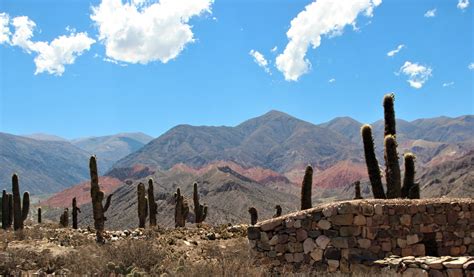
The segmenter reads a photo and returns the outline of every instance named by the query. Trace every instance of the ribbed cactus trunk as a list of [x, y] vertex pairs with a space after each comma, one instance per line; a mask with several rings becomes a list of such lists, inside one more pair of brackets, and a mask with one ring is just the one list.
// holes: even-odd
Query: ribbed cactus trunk
[[360, 181], [356, 181], [354, 184], [355, 190], [355, 195], [354, 199], [363, 199], [361, 195]]
[[193, 199], [194, 207], [195, 219], [195, 223], [200, 223], [204, 221], [207, 215], [207, 209], [208, 209], [206, 205], [203, 205], [199, 203], [199, 197], [197, 183], [194, 183], [193, 186]]
[[8, 209], [9, 213], [8, 220], [8, 228], [10, 228], [13, 224], [13, 214], [14, 210], [13, 205], [13, 196], [12, 194], [8, 194]]
[[258, 221], [258, 213], [256, 209], [257, 208], [251, 207], [250, 207], [248, 211], [250, 215], [251, 223], [251, 225], [255, 225]]
[[309, 164], [306, 168], [305, 173], [302, 184], [301, 191], [301, 210], [312, 208], [312, 198], [311, 200], [312, 194], [312, 187], [313, 169]]
[[415, 155], [411, 153], [405, 153], [404, 156], [404, 167], [405, 167], [403, 183], [401, 194], [402, 199], [403, 198], [407, 198], [409, 194], [410, 189], [412, 188], [415, 182]]
[[137, 187], [137, 192], [138, 212], [139, 224], [139, 228], [145, 228], [146, 223], [146, 219], [148, 215], [148, 202], [145, 193], [145, 187], [143, 183], [139, 183]]
[[23, 195], [23, 206], [21, 202], [22, 200], [20, 194], [19, 183], [17, 174], [13, 174], [12, 179], [13, 206], [13, 220], [14, 230], [20, 230], [24, 228], [24, 222], [27, 218], [29, 211], [30, 202], [29, 199], [29, 193], [25, 192]]
[[9, 217], [10, 213], [9, 208], [9, 198], [7, 193], [6, 190], [3, 190], [2, 193], [2, 229], [6, 230], [7, 229], [9, 228]]
[[386, 198], [383, 187], [379, 164], [375, 152], [375, 148], [372, 133], [372, 129], [370, 125], [366, 124], [361, 127], [361, 134], [363, 141], [365, 158], [368, 172], [369, 178], [371, 184], [373, 195], [375, 199], [384, 199]]
[[388, 136], [386, 135], [391, 135], [395, 136], [396, 134], [396, 123], [394, 107], [394, 103], [395, 97], [393, 93], [389, 94], [386, 94], [383, 99], [384, 117], [385, 126], [384, 131], [384, 137]]
[[65, 208], [63, 212], [60, 217], [60, 226], [64, 228], [67, 228], [69, 224], [69, 215], [68, 208]]
[[42, 222], [42, 210], [40, 206], [37, 210], [37, 220], [38, 224], [41, 224]]
[[104, 228], [104, 223], [107, 218], [103, 215], [108, 209], [110, 205], [111, 201], [112, 193], [107, 198], [105, 205], [102, 204], [104, 197], [104, 193], [100, 189], [98, 174], [97, 166], [97, 162], [95, 156], [92, 156], [90, 159], [89, 165], [91, 180], [91, 194], [93, 213], [94, 222], [94, 226], [96, 230], [96, 239], [99, 244], [104, 242], [103, 234]]
[[77, 201], [75, 196], [72, 200], [72, 225], [73, 229], [78, 229], [78, 213], [81, 213], [81, 211], [79, 207], [77, 207]]
[[275, 208], [275, 215], [274, 213], [273, 218], [280, 217], [282, 214], [282, 207], [280, 205], [276, 205]]
[[175, 227], [185, 227], [185, 223], [189, 212], [189, 207], [185, 198], [181, 194], [180, 190], [178, 187], [177, 191], [174, 196], [175, 200]]
[[22, 214], [22, 218], [23, 222], [26, 221], [27, 218], [29, 213], [30, 203], [30, 199], [29, 192], [24, 192], [23, 197]]
[[385, 173], [387, 188], [387, 199], [396, 198], [401, 198], [401, 177], [397, 149], [397, 143], [394, 135], [387, 135], [384, 140], [385, 152], [384, 156], [385, 158], [385, 162], [386, 168]]
[[419, 183], [414, 183], [412, 187], [410, 188], [408, 196], [409, 199], [420, 199], [420, 188]]
[[156, 226], [157, 225], [157, 221], [156, 217], [157, 213], [157, 204], [155, 201], [154, 194], [154, 190], [153, 179], [150, 178], [148, 182], [148, 196], [149, 216], [149, 221], [150, 227]]

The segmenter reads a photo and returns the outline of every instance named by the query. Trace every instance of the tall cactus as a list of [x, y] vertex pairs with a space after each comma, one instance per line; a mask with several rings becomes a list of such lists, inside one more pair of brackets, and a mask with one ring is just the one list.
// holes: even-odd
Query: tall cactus
[[363, 199], [361, 195], [360, 181], [356, 181], [354, 184], [355, 190], [355, 195], [354, 199]]
[[395, 136], [391, 135], [387, 135], [384, 141], [385, 151], [384, 155], [386, 168], [385, 173], [387, 189], [387, 198], [397, 198], [401, 197], [401, 179], [399, 163], [398, 158], [397, 148], [397, 144]]
[[78, 223], [77, 221], [78, 217], [78, 213], [81, 213], [81, 211], [79, 207], [77, 207], [77, 201], [75, 196], [72, 200], [72, 225], [73, 229], [78, 229]]
[[389, 93], [391, 94], [386, 94], [383, 99], [384, 117], [385, 126], [384, 131], [384, 138], [388, 135], [396, 136], [396, 121], [395, 116], [394, 105], [395, 97], [393, 93]]
[[415, 181], [415, 155], [412, 153], [405, 153], [404, 156], [404, 165], [405, 169], [404, 174], [403, 184], [401, 192], [401, 197], [403, 198], [407, 198], [409, 194], [410, 188], [414, 185]]
[[193, 199], [194, 207], [195, 219], [195, 223], [200, 223], [204, 221], [207, 215], [207, 209], [208, 209], [206, 205], [203, 205], [199, 203], [199, 196], [198, 191], [197, 184], [196, 181], [193, 185]]
[[374, 198], [379, 199], [384, 199], [386, 198], [383, 187], [382, 182], [379, 164], [375, 154], [375, 148], [372, 133], [372, 129], [370, 125], [366, 124], [361, 127], [361, 134], [363, 141], [365, 158], [368, 172], [369, 178], [371, 185]]
[[280, 205], [276, 205], [275, 207], [275, 211], [276, 209], [274, 216], [273, 214], [273, 218], [280, 217], [282, 214], [282, 207]]
[[104, 197], [104, 192], [100, 190], [98, 174], [96, 156], [91, 156], [90, 160], [89, 165], [91, 180], [91, 193], [93, 213], [94, 222], [94, 226], [96, 230], [96, 239], [99, 244], [104, 242], [103, 234], [104, 228], [104, 223], [107, 218], [103, 215], [108, 209], [110, 205], [112, 196], [114, 194], [110, 194], [107, 198], [105, 205], [102, 204]]
[[189, 211], [189, 207], [187, 202], [185, 198], [181, 194], [181, 192], [179, 188], [177, 188], [177, 191], [174, 196], [175, 200], [175, 227], [184, 227]]
[[139, 183], [137, 187], [137, 192], [138, 212], [139, 224], [139, 228], [145, 228], [146, 223], [146, 219], [148, 215], [148, 202], [146, 196], [145, 187], [143, 183]]
[[420, 199], [420, 188], [419, 183], [414, 183], [410, 189], [408, 194], [408, 198], [411, 199]]
[[5, 230], [9, 228], [9, 217], [10, 213], [9, 208], [9, 198], [7, 193], [6, 190], [3, 190], [2, 193], [2, 228]]
[[37, 223], [40, 224], [42, 223], [42, 210], [40, 206], [37, 211]]
[[8, 196], [8, 209], [9, 213], [8, 218], [8, 228], [12, 226], [13, 224], [13, 216], [14, 211], [13, 204], [13, 194], [7, 194]]
[[256, 209], [257, 208], [252, 207], [251, 206], [248, 210], [249, 213], [251, 218], [251, 225], [255, 225], [257, 223], [258, 219], [258, 213]]
[[12, 180], [13, 205], [13, 220], [14, 230], [19, 230], [23, 229], [24, 225], [24, 221], [27, 218], [29, 210], [29, 193], [25, 192], [23, 196], [23, 209], [22, 206], [19, 186], [18, 175], [13, 173]]
[[302, 184], [301, 191], [301, 210], [312, 208], [312, 198], [311, 200], [312, 194], [312, 187], [313, 169], [309, 164], [306, 168]]
[[154, 194], [154, 190], [153, 179], [150, 178], [148, 181], [148, 196], [149, 216], [149, 221], [150, 227], [156, 226], [157, 224], [156, 216], [157, 214], [157, 204], [155, 201]]

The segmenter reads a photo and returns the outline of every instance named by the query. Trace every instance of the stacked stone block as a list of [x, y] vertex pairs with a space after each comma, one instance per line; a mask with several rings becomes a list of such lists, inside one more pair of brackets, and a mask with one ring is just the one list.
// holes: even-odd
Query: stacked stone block
[[331, 272], [337, 271], [348, 272], [353, 264], [370, 264], [374, 261], [393, 255], [402, 256], [474, 256], [474, 200], [464, 199], [383, 200], [372, 199], [346, 201], [317, 207], [261, 222], [248, 228], [248, 238], [255, 257], [263, 263], [281, 266], [290, 264], [297, 267], [302, 265], [326, 269]]

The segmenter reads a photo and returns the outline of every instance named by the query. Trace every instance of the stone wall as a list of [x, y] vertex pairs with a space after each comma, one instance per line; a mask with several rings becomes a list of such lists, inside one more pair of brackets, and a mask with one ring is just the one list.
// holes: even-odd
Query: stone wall
[[403, 200], [398, 199], [388, 200], [371, 199], [346, 201], [328, 204], [261, 222], [248, 228], [248, 240], [253, 253], [258, 262], [274, 266], [290, 265], [295, 267], [326, 268], [331, 272], [336, 271], [349, 272], [352, 265], [370, 264], [377, 260], [394, 255], [399, 256], [474, 256], [474, 199], [444, 199]]

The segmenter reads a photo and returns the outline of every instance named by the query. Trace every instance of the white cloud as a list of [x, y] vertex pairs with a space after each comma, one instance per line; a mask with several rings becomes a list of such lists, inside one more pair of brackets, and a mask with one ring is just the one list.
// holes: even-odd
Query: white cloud
[[469, 0], [458, 0], [457, 8], [458, 8], [462, 10], [466, 9], [469, 5]]
[[431, 17], [435, 17], [436, 15], [437, 9], [430, 9], [432, 10], [428, 10], [424, 15], [424, 17], [431, 18]]
[[409, 77], [408, 78], [407, 82], [409, 83], [411, 87], [418, 89], [422, 87], [427, 80], [431, 77], [432, 73], [432, 69], [429, 67], [408, 61], [407, 60], [401, 68], [400, 67], [400, 72], [401, 72]]
[[106, 48], [106, 56], [112, 59], [125, 62], [147, 64], [148, 62], [159, 61], [166, 63], [170, 60], [176, 58], [183, 50], [186, 45], [195, 41], [192, 26], [187, 23], [191, 18], [211, 11], [212, 0], [162, 0], [158, 2], [154, 1], [138, 1], [122, 3], [122, 0], [102, 0], [99, 6], [93, 7], [91, 18], [96, 24], [99, 30], [99, 38]]
[[406, 46], [402, 44], [400, 44], [396, 49], [392, 50], [387, 53], [387, 56], [392, 57], [394, 56], [399, 52]]
[[327, 82], [332, 83], [336, 82], [336, 79], [334, 78], [332, 78]]
[[21, 48], [28, 53], [33, 53], [37, 54], [34, 60], [36, 67], [35, 75], [41, 73], [46, 72], [50, 74], [54, 74], [59, 76], [63, 74], [65, 70], [65, 65], [74, 63], [77, 56], [79, 56], [85, 51], [89, 50], [91, 45], [96, 41], [88, 37], [87, 33], [71, 33], [67, 36], [63, 35], [56, 38], [50, 42], [42, 41], [32, 41], [33, 34], [36, 24], [26, 16], [21, 16], [13, 18], [11, 24], [14, 28], [14, 32], [11, 38], [11, 45], [20, 47]]
[[249, 53], [254, 59], [255, 64], [256, 63], [266, 71], [264, 72], [270, 73], [270, 69], [268, 67], [268, 62], [265, 58], [264, 55], [257, 51], [252, 49]]
[[454, 85], [454, 82], [446, 82], [448, 83], [443, 83], [442, 86], [445, 87], [450, 87]]
[[7, 43], [11, 42], [10, 41], [9, 37], [11, 35], [9, 27], [9, 15], [5, 13], [0, 13], [0, 44]]
[[473, 62], [469, 64], [468, 67], [469, 70], [474, 70], [474, 62]]
[[276, 47], [275, 45], [270, 51], [273, 53], [275, 53], [278, 49], [277, 45]]
[[311, 67], [311, 62], [305, 57], [310, 44], [314, 50], [321, 45], [321, 38], [323, 35], [332, 36], [341, 34], [346, 25], [355, 26], [355, 22], [359, 14], [363, 13], [367, 16], [372, 16], [374, 8], [380, 4], [382, 0], [318, 0], [306, 6], [291, 22], [290, 28], [286, 34], [289, 40], [289, 42], [282, 53], [276, 59], [276, 66], [284, 75], [286, 80], [291, 81], [297, 81], [300, 76], [308, 72]]

